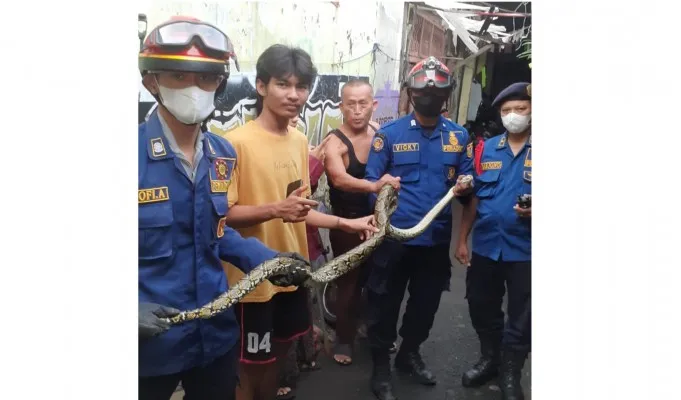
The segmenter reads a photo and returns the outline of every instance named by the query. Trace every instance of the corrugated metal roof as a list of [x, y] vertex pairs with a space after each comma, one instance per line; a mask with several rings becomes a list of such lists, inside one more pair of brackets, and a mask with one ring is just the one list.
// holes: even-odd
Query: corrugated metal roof
[[[484, 19], [481, 19], [476, 12], [489, 10], [489, 8], [465, 3], [451, 2], [444, 0], [432, 0], [424, 2], [427, 6], [434, 7], [431, 11], [440, 16], [444, 25], [448, 27], [466, 46], [471, 52], [475, 53], [479, 51], [479, 44], [488, 44], [490, 41], [477, 35], [480, 31], [484, 23]], [[499, 39], [502, 43], [517, 42], [522, 37], [523, 31], [522, 29], [512, 32], [508, 32], [504, 26], [490, 23], [485, 32], [490, 35], [493, 39]], [[457, 44], [455, 38], [453, 43]]]

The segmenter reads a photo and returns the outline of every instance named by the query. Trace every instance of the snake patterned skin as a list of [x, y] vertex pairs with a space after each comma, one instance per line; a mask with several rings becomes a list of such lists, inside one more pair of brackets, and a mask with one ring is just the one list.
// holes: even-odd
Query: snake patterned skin
[[[431, 209], [417, 225], [409, 229], [400, 229], [390, 226], [390, 218], [397, 208], [397, 192], [391, 185], [385, 185], [380, 191], [377, 197], [374, 214], [378, 231], [371, 237], [353, 249], [331, 260], [314, 272], [294, 266], [300, 263], [290, 258], [279, 257], [265, 261], [225, 292], [209, 303], [197, 309], [184, 311], [173, 317], [166, 320], [172, 324], [177, 324], [192, 320], [210, 318], [222, 312], [231, 307], [256, 288], [261, 283], [273, 275], [291, 272], [295, 268], [300, 272], [307, 275], [306, 286], [313, 286], [318, 283], [325, 283], [334, 280], [362, 264], [381, 243], [387, 236], [399, 241], [409, 240], [422, 233], [442, 210], [454, 198], [453, 190], [449, 190], [447, 194]], [[472, 181], [472, 176], [466, 175], [459, 180], [466, 185]]]
[[[422, 234], [445, 207], [449, 206], [454, 196], [453, 190], [449, 190], [445, 196], [437, 203], [434, 206], [414, 227], [407, 229], [396, 228], [391, 225], [388, 225], [387, 236], [399, 241], [405, 241], [410, 240]], [[470, 175], [465, 175], [460, 178], [459, 183], [463, 186], [472, 185], [473, 181], [473, 177]]]

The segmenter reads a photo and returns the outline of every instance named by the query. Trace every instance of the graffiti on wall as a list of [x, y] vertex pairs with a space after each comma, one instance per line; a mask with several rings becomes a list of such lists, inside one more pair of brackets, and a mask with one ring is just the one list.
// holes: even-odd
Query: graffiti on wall
[[[342, 115], [339, 109], [341, 88], [351, 79], [362, 79], [368, 81], [368, 77], [359, 77], [344, 75], [319, 75], [314, 83], [308, 100], [301, 112], [298, 124], [298, 129], [307, 135], [310, 144], [318, 144], [325, 135], [331, 130], [339, 127], [342, 123]], [[255, 73], [250, 74], [235, 74], [229, 78], [224, 96], [216, 101], [219, 105], [212, 119], [208, 121], [207, 128], [213, 133], [223, 136], [227, 132], [244, 124], [256, 117], [256, 106]], [[395, 97], [397, 91], [391, 90], [388, 82], [385, 88], [377, 91], [376, 98], [380, 102], [373, 119], [382, 124], [395, 118], [397, 114], [397, 101]], [[155, 110], [155, 102], [143, 101], [139, 107], [141, 123]]]

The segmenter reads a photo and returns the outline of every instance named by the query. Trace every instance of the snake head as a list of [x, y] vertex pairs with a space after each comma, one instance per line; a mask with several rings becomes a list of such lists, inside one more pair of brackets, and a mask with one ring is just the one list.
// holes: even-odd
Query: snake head
[[283, 287], [290, 286], [300, 286], [311, 276], [307, 268], [308, 263], [304, 260], [300, 260], [291, 258], [282, 258], [282, 259], [289, 263], [287, 269], [282, 271], [278, 271], [269, 276], [268, 279], [274, 285]]

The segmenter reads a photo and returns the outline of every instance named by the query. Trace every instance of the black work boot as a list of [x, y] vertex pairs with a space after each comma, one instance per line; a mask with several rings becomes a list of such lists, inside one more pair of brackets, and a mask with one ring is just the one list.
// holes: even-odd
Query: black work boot
[[391, 371], [389, 359], [389, 353], [386, 351], [372, 351], [373, 365], [373, 370], [370, 384], [373, 394], [380, 400], [397, 400], [392, 391], [391, 376]]
[[499, 386], [502, 394], [501, 399], [504, 400], [525, 400], [520, 381], [522, 370], [527, 356], [527, 352], [511, 351], [513, 350], [503, 349], [500, 370]]
[[409, 349], [403, 345], [395, 358], [395, 366], [398, 371], [413, 376], [418, 383], [430, 386], [435, 385], [437, 382], [434, 375], [427, 369], [417, 348], [415, 349]]
[[500, 340], [496, 342], [489, 340], [481, 340], [481, 357], [474, 366], [462, 375], [462, 385], [467, 388], [478, 387], [488, 382], [497, 376], [498, 376], [500, 360]]

